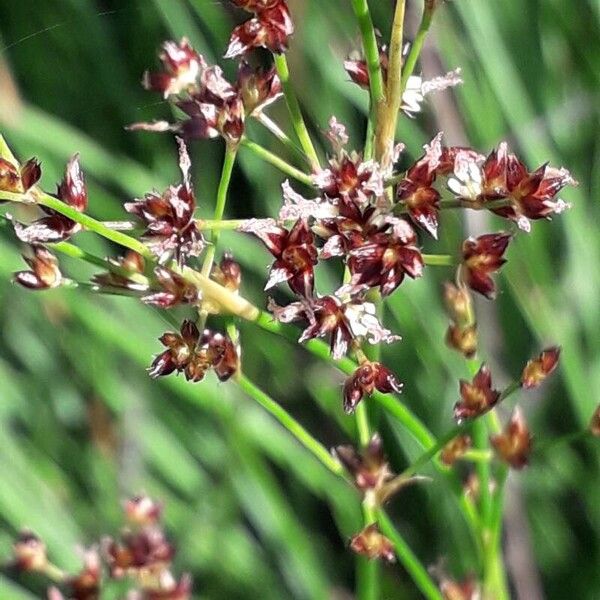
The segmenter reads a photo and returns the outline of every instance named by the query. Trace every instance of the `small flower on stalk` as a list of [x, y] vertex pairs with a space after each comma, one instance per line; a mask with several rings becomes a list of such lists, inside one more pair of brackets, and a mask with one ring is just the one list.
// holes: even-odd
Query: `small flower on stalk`
[[54, 254], [42, 246], [34, 244], [31, 248], [33, 255], [31, 257], [23, 255], [23, 259], [30, 266], [31, 270], [27, 271], [21, 271], [14, 274], [14, 281], [24, 287], [33, 290], [45, 290], [55, 288], [61, 285], [65, 281], [60, 270], [58, 261]]
[[526, 466], [531, 450], [532, 437], [530, 433], [522, 412], [517, 406], [512, 415], [503, 432], [490, 437], [490, 442], [496, 452], [502, 460], [506, 462], [512, 467], [516, 469], [520, 469]]
[[157, 524], [160, 520], [162, 515], [163, 505], [146, 495], [139, 495], [128, 499], [124, 504], [124, 511], [127, 521], [132, 525], [144, 527]]
[[305, 219], [299, 219], [294, 225], [290, 231], [269, 221], [255, 221], [245, 227], [243, 231], [256, 235], [265, 245], [276, 260], [271, 267], [270, 275], [264, 290], [270, 289], [279, 283], [286, 282], [294, 292], [306, 298], [312, 297], [314, 285], [314, 267], [317, 263], [317, 251], [314, 241], [314, 236]]
[[461, 400], [457, 402], [454, 408], [454, 416], [458, 423], [460, 423], [465, 420], [479, 416], [491, 410], [498, 402], [501, 396], [499, 391], [492, 389], [492, 383], [491, 374], [487, 366], [483, 364], [480, 369], [471, 382], [464, 380], [460, 380], [460, 390]]
[[196, 89], [201, 72], [207, 67], [204, 57], [195, 51], [186, 38], [182, 38], [181, 42], [166, 41], [163, 45], [159, 58], [163, 65], [164, 71], [160, 72], [145, 72], [143, 79], [143, 85], [146, 89], [159, 92], [166, 98]]
[[[15, 221], [15, 233], [21, 241], [31, 244], [64, 241], [82, 229], [80, 224], [45, 206], [39, 206], [48, 216], [38, 219], [27, 227]], [[77, 211], [83, 213], [87, 206], [88, 199], [87, 190], [79, 161], [79, 155], [74, 155], [67, 164], [65, 175], [57, 190], [57, 198]]]
[[598, 405], [593, 414], [589, 424], [589, 430], [592, 435], [596, 437], [600, 437], [600, 405]]
[[21, 532], [13, 545], [13, 556], [12, 565], [20, 571], [27, 572], [43, 572], [48, 564], [46, 546], [40, 538], [30, 531], [25, 530]]
[[384, 454], [382, 441], [380, 435], [375, 433], [372, 437], [367, 446], [359, 453], [351, 446], [338, 446], [332, 451], [349, 473], [353, 476], [356, 487], [363, 492], [367, 492], [367, 490], [378, 490], [394, 477]]
[[463, 260], [461, 272], [465, 282], [471, 289], [483, 295], [490, 300], [496, 297], [496, 286], [490, 275], [499, 270], [506, 261], [503, 256], [512, 238], [511, 234], [500, 233], [498, 234], [486, 234], [478, 237], [465, 240], [462, 247]]
[[6, 159], [0, 157], [0, 191], [18, 194], [22, 194], [27, 192], [38, 182], [41, 177], [41, 167], [39, 161], [35, 158], [29, 159], [23, 166], [19, 167]]
[[352, 275], [350, 283], [356, 290], [363, 286], [372, 287], [379, 286], [382, 296], [388, 296], [401, 284], [407, 274], [411, 278], [421, 277], [424, 264], [420, 250], [416, 246], [417, 239], [416, 234], [410, 224], [401, 219], [396, 219], [392, 233], [377, 233], [369, 237], [365, 244], [351, 250], [347, 261], [347, 265]]
[[269, 309], [279, 321], [286, 323], [299, 320], [306, 320], [309, 324], [298, 341], [302, 343], [315, 338], [329, 338], [332, 356], [335, 360], [339, 360], [347, 353], [350, 343], [357, 339], [364, 339], [373, 345], [381, 342], [392, 343], [401, 338], [382, 326], [377, 318], [375, 306], [371, 303], [351, 298], [343, 298], [330, 295], [318, 298], [312, 301], [295, 302], [283, 307], [279, 307], [270, 299]]
[[283, 93], [280, 80], [274, 67], [266, 69], [262, 68], [257, 69], [253, 69], [247, 62], [243, 61], [238, 70], [237, 83], [236, 85], [238, 93], [242, 100], [244, 107], [246, 116], [250, 116], [259, 112], [282, 96]]
[[442, 154], [441, 133], [434, 138], [430, 144], [425, 146], [425, 154], [408, 170], [404, 179], [399, 182], [396, 193], [398, 201], [406, 206], [412, 221], [430, 233], [437, 240], [440, 193], [433, 187]]
[[143, 199], [125, 204], [125, 208], [128, 212], [136, 215], [143, 220], [147, 228], [143, 238], [147, 245], [163, 264], [174, 257], [181, 267], [189, 256], [199, 256], [205, 244], [204, 238], [196, 225], [194, 214], [196, 203], [190, 176], [190, 169], [191, 165], [186, 146], [182, 139], [178, 139], [179, 151], [179, 164], [184, 182], [176, 186], [170, 186], [161, 196], [155, 192], [147, 194]]
[[100, 287], [121, 288], [136, 291], [144, 291], [148, 290], [149, 284], [143, 280], [136, 280], [136, 276], [143, 275], [145, 268], [145, 262], [143, 257], [135, 251], [129, 250], [123, 256], [108, 259], [109, 263], [123, 272], [118, 273], [113, 271], [97, 274], [92, 277], [92, 283]]
[[228, 252], [226, 252], [218, 265], [213, 266], [212, 278], [218, 283], [232, 292], [238, 292], [241, 285], [241, 276], [242, 278], [241, 268], [238, 262], [236, 262], [232, 254]]
[[344, 411], [348, 414], [352, 414], [358, 404], [365, 395], [369, 396], [376, 390], [382, 393], [401, 393], [403, 385], [389, 369], [378, 362], [364, 361], [346, 381], [344, 385]]
[[370, 559], [382, 559], [390, 563], [396, 560], [394, 548], [392, 542], [380, 532], [377, 524], [371, 524], [355, 535], [351, 538], [350, 545], [351, 550], [357, 554], [365, 556]]
[[561, 349], [557, 345], [544, 350], [538, 357], [529, 361], [525, 367], [521, 376], [521, 384], [524, 389], [531, 389], [540, 386], [546, 379], [556, 368], [558, 364]]
[[180, 275], [164, 267], [156, 267], [154, 271], [155, 276], [160, 287], [160, 291], [155, 291], [141, 298], [144, 303], [162, 308], [171, 308], [179, 304], [194, 304], [198, 302], [200, 298], [200, 292], [193, 284], [189, 282]]
[[[234, 58], [245, 54], [253, 48], [264, 47], [275, 53], [282, 53], [287, 50], [290, 36], [295, 32], [289, 9], [285, 0], [265, 2], [244, 2], [242, 7], [256, 14], [253, 18], [238, 26], [232, 32], [225, 58]], [[238, 6], [242, 4], [235, 2]]]
[[442, 450], [440, 457], [441, 461], [447, 466], [451, 466], [465, 454], [472, 446], [472, 441], [470, 435], [458, 435], [447, 443]]

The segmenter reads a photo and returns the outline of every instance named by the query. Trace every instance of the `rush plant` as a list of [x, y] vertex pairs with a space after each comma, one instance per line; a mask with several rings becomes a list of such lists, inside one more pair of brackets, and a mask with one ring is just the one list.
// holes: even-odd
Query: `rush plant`
[[[236, 81], [228, 81], [218, 65], [211, 65], [186, 39], [165, 41], [159, 51], [159, 66], [143, 75], [143, 87], [173, 105], [175, 119], [130, 124], [130, 131], [160, 133], [175, 137], [181, 179], [165, 190], [153, 191], [124, 204], [124, 221], [105, 222], [92, 218], [84, 170], [85, 158], [73, 155], [55, 192], [44, 191], [39, 184], [43, 168], [36, 159], [20, 162], [0, 137], [0, 198], [12, 205], [27, 205], [40, 214], [25, 224], [5, 212], [23, 246], [27, 268], [15, 274], [15, 283], [38, 292], [69, 285], [93, 293], [125, 295], [161, 311], [171, 328], [162, 335], [153, 360], [148, 348], [148, 373], [153, 378], [182, 375], [192, 386], [213, 371], [220, 381], [240, 387], [332, 472], [358, 490], [364, 526], [348, 540], [348, 550], [357, 553], [356, 594], [362, 600], [380, 598], [379, 561], [400, 562], [422, 596], [430, 600], [506, 600], [509, 596], [501, 543], [505, 485], [510, 469], [524, 469], [535, 446], [523, 413], [516, 405], [509, 421], [502, 425], [495, 408], [542, 384], [559, 364], [560, 347], [549, 347], [526, 364], [510, 385], [496, 389], [491, 370], [478, 352], [477, 320], [472, 297], [476, 293], [493, 302], [497, 292], [495, 276], [509, 257], [513, 238], [529, 233], [533, 222], [562, 213], [570, 206], [557, 195], [577, 182], [564, 167], [527, 165], [503, 143], [486, 150], [445, 145], [443, 133], [436, 134], [412, 165], [404, 161], [404, 145], [397, 135], [402, 119], [417, 117], [428, 95], [461, 84], [460, 68], [426, 81], [415, 72], [427, 33], [436, 13], [443, 10], [442, 0], [425, 0], [420, 27], [411, 44], [404, 39], [405, 0], [396, 0], [389, 42], [381, 46], [366, 0], [350, 0], [362, 41], [362, 53], [339, 66], [369, 95], [370, 107], [365, 139], [357, 151], [343, 124], [333, 115], [321, 132], [329, 152], [321, 156], [306, 126], [285, 56], [294, 32], [294, 20], [286, 0], [231, 0], [247, 19], [233, 30], [224, 58], [239, 62]], [[381, 361], [380, 345], [400, 343], [400, 336], [382, 323], [386, 298], [432, 269], [444, 269], [449, 276], [442, 293], [449, 317], [446, 345], [463, 356], [469, 377], [457, 383], [457, 401], [446, 433], [437, 438], [403, 401], [401, 380]], [[173, 551], [158, 524], [160, 507], [144, 496], [125, 504], [131, 527], [120, 542], [103, 542], [100, 551], [87, 554], [82, 575], [64, 574], [49, 562], [42, 541], [29, 531], [16, 541], [13, 568], [41, 573], [53, 580], [49, 598], [98, 599], [104, 580], [130, 577], [138, 598], [182, 600], [192, 596], [192, 580], [171, 574]], [[236, 326], [242, 320], [301, 345], [317, 359], [328, 362], [348, 376], [338, 399], [349, 419], [356, 420], [357, 440], [330, 451], [244, 372], [244, 340]], [[480, 554], [469, 581], [456, 581], [441, 568], [424, 564], [412, 551], [385, 511], [406, 486], [426, 480], [420, 473], [431, 462], [437, 471], [429, 486], [447, 479]], [[265, 176], [281, 178], [282, 204], [279, 213], [235, 221], [224, 218], [237, 155], [249, 151], [264, 162]], [[199, 219], [188, 146], [206, 137], [226, 146], [212, 219]], [[241, 266], [219, 243], [223, 229], [258, 238], [265, 248], [264, 261], [271, 263], [261, 307], [245, 298]], [[445, 248], [438, 254], [424, 254], [420, 248], [423, 238], [437, 239], [449, 211], [487, 211], [497, 216], [503, 228], [466, 239], [459, 248]], [[393, 472], [371, 416], [374, 405], [387, 413], [422, 447], [422, 453], [400, 473]], [[294, 165], [251, 140], [246, 126], [252, 118], [272, 133], [297, 161]], [[92, 232], [114, 243], [123, 252], [107, 258], [91, 254], [75, 244], [80, 231]], [[92, 264], [99, 272], [89, 281], [78, 281], [61, 270], [59, 254]], [[325, 294], [318, 290], [315, 273], [326, 260], [340, 265], [337, 291]], [[268, 106], [285, 100], [295, 139], [267, 115]], [[271, 296], [277, 288], [288, 288], [295, 300], [281, 306]], [[187, 318], [179, 323], [168, 310], [188, 306]], [[464, 485], [456, 462], [466, 464], [470, 475]], [[585, 435], [599, 435], [598, 414]]]

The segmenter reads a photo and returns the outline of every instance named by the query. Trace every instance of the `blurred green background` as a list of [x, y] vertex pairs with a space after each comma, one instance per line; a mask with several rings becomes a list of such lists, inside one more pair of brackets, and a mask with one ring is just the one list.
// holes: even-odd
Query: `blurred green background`
[[[33, 294], [9, 284], [11, 273], [23, 267], [15, 237], [4, 227], [0, 239], [0, 556], [8, 556], [15, 531], [28, 525], [47, 541], [52, 556], [62, 566], [78, 566], [76, 547], [118, 530], [121, 523], [120, 500], [142, 490], [166, 502], [166, 527], [179, 548], [177, 567], [193, 573], [197, 599], [351, 599], [355, 561], [346, 549], [347, 539], [361, 526], [357, 496], [323, 468], [234, 385], [218, 385], [213, 376], [194, 386], [172, 376], [155, 383], [144, 373], [166, 324], [157, 314], [131, 300], [87, 296], [72, 290]], [[532, 168], [546, 161], [569, 167], [581, 186], [562, 195], [574, 208], [553, 222], [539, 222], [511, 246], [497, 303], [477, 303], [484, 353], [501, 385], [518, 375], [525, 361], [551, 342], [564, 346], [560, 372], [539, 392], [520, 399], [540, 444], [585, 427], [600, 398], [600, 250], [598, 190], [600, 186], [600, 3], [596, 0], [456, 0], [441, 8], [421, 63], [425, 76], [462, 66], [465, 84], [454, 92], [432, 98], [417, 120], [402, 119], [398, 131], [410, 159], [440, 129], [449, 143], [468, 143], [484, 153], [505, 138]], [[37, 155], [44, 165], [44, 185], [51, 191], [71, 153], [80, 152], [91, 192], [90, 214], [101, 219], [123, 218], [122, 202], [178, 180], [175, 146], [170, 136], [125, 133], [124, 124], [168, 116], [170, 109], [138, 85], [143, 70], [154, 65], [161, 41], [185, 35], [211, 61], [219, 60], [231, 77], [235, 66], [220, 59], [232, 28], [244, 16], [223, 0], [1, 0], [0, 5], [0, 130], [21, 158]], [[556, 446], [535, 457], [528, 471], [510, 476], [505, 547], [515, 599], [600, 599], [600, 523], [599, 446], [590, 441]], [[420, 281], [408, 281], [386, 303], [385, 324], [404, 335], [401, 343], [383, 350], [386, 363], [405, 381], [404, 401], [438, 434], [448, 430], [464, 363], [443, 346], [446, 323], [440, 304], [440, 283], [452, 273], [431, 267]], [[341, 60], [360, 44], [348, 0], [290, 0], [297, 28], [289, 56], [294, 82], [316, 138], [332, 113], [347, 125], [357, 148], [363, 138], [367, 95], [348, 82]], [[340, 375], [285, 341], [241, 323], [244, 369], [328, 446], [353, 440], [354, 423], [341, 413]], [[432, 484], [408, 489], [389, 507], [395, 523], [427, 566], [440, 561], [457, 578], [475, 570], [472, 544], [450, 492], [437, 478]], [[281, 202], [281, 174], [241, 149], [227, 210], [230, 217], [274, 216]], [[223, 235], [223, 247], [232, 249], [244, 267], [243, 293], [262, 306], [268, 255], [255, 240], [233, 234]], [[221, 141], [194, 143], [192, 151], [201, 216], [211, 215], [223, 150]], [[444, 214], [440, 243], [423, 242], [428, 251], [454, 252], [467, 231], [482, 233], [507, 226], [495, 216]], [[382, 417], [379, 424], [394, 467], [399, 470], [420, 452], [397, 425]], [[384, 598], [419, 598], [414, 586], [399, 566], [384, 568]], [[0, 579], [0, 599], [42, 597], [40, 581]], [[389, 32], [392, 1], [371, 1], [375, 22], [385, 38]], [[76, 241], [99, 254], [114, 255], [119, 250], [82, 233]], [[279, 153], [286, 153], [260, 126], [251, 124], [249, 136]], [[320, 289], [333, 289], [337, 272], [329, 266], [319, 272]], [[408, 32], [415, 32], [422, 3], [409, 1]], [[65, 261], [66, 270], [76, 279], [89, 276], [88, 268]], [[285, 106], [278, 102], [267, 112], [287, 128]]]

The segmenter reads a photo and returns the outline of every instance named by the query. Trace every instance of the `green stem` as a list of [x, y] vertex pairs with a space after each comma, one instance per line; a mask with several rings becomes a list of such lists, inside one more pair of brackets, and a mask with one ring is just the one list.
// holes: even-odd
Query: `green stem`
[[[214, 221], [222, 221], [232, 174], [237, 152], [237, 147], [227, 145], [218, 189], [214, 215]], [[211, 237], [211, 243], [207, 248], [201, 272], [204, 276], [209, 277], [211, 272], [220, 235], [221, 230], [218, 228], [212, 230]]]
[[295, 155], [305, 163], [310, 164], [307, 157], [304, 153], [289, 137], [279, 126], [279, 125], [263, 112], [259, 112], [256, 116], [256, 119], [270, 132], [287, 148]]
[[314, 171], [318, 171], [320, 169], [318, 156], [309, 135], [305, 122], [303, 118], [298, 100], [291, 84], [289, 70], [285, 54], [274, 54], [274, 61], [284, 94], [294, 129], [302, 147], [309, 160]]
[[244, 138], [243, 138], [241, 143], [245, 147], [266, 162], [270, 164], [294, 179], [310, 187], [315, 187], [310, 176], [289, 164], [278, 156], [256, 143]]
[[278, 404], [243, 374], [240, 374], [235, 377], [235, 381], [244, 392], [258, 403], [265, 409], [276, 419], [308, 450], [330, 471], [339, 476], [344, 476], [344, 470], [342, 466], [327, 450], [323, 445], [319, 442], [299, 423]]
[[407, 57], [404, 64], [401, 80], [401, 91], [405, 91], [408, 80], [413, 73], [418, 59], [420, 55], [428, 32], [432, 21], [434, 10], [435, 2], [428, 1], [426, 0], [420, 25]]
[[448, 255], [422, 254], [424, 264], [432, 266], [456, 266], [457, 263], [455, 257]]
[[[142, 242], [119, 231], [112, 230], [101, 222], [83, 213], [79, 212], [70, 206], [58, 199], [45, 193], [36, 191], [34, 196], [37, 203], [53, 210], [63, 215], [80, 224], [89, 231], [92, 231], [113, 242], [136, 252], [146, 258], [154, 259], [152, 253]], [[21, 201], [24, 196], [20, 196]]]
[[397, 531], [388, 517], [382, 509], [377, 512], [377, 520], [381, 531], [393, 544], [397, 555], [400, 562], [409, 574], [423, 595], [428, 600], [444, 600], [443, 596], [427, 571], [399, 533]]

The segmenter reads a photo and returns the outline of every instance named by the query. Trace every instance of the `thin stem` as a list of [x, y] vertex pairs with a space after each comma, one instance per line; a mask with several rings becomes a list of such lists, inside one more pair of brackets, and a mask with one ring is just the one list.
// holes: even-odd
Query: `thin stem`
[[[136, 252], [146, 258], [154, 258], [148, 247], [140, 241], [119, 231], [114, 231], [99, 221], [83, 213], [79, 212], [70, 206], [58, 199], [42, 192], [36, 191], [34, 195], [37, 204], [45, 206], [59, 213], [80, 224], [87, 230], [92, 231], [113, 242]], [[19, 197], [22, 201], [23, 196]]]
[[250, 219], [232, 219], [228, 220], [196, 219], [196, 227], [202, 231], [209, 230], [214, 230], [218, 229], [223, 230], [233, 230], [237, 229], [250, 221]]
[[256, 116], [257, 121], [261, 124], [279, 140], [286, 147], [294, 154], [304, 162], [310, 165], [310, 162], [304, 153], [289, 137], [279, 126], [279, 125], [263, 112], [259, 112]]
[[435, 4], [435, 0], [426, 0], [425, 3], [421, 22], [419, 28], [404, 64], [401, 80], [401, 92], [405, 91], [408, 80], [413, 73], [418, 59], [420, 55], [433, 18]]
[[[222, 221], [232, 174], [237, 152], [237, 147], [227, 145], [222, 170], [221, 176], [218, 188], [214, 214], [214, 221]], [[207, 248], [201, 272], [206, 277], [210, 276], [219, 239], [221, 230], [217, 228], [212, 230], [211, 237], [211, 243]]]
[[424, 264], [432, 266], [456, 266], [457, 263], [455, 257], [448, 255], [422, 254]]
[[245, 147], [266, 162], [270, 164], [294, 179], [310, 187], [315, 187], [310, 176], [291, 165], [265, 148], [256, 143], [245, 138], [243, 138], [241, 143]]
[[318, 156], [309, 135], [301, 110], [299, 103], [290, 81], [289, 70], [285, 54], [274, 54], [274, 61], [284, 94], [294, 129], [302, 147], [309, 160], [314, 171], [318, 171], [320, 169]]
[[390, 165], [392, 158], [392, 152], [398, 115], [402, 99], [402, 64], [403, 34], [405, 10], [405, 0], [397, 0], [392, 27], [389, 54], [389, 64], [387, 82], [386, 102], [377, 123], [376, 146], [376, 156], [384, 169]]
[[423, 595], [428, 600], [444, 600], [442, 595], [437, 586], [426, 569], [419, 560], [393, 525], [391, 521], [382, 509], [377, 512], [377, 519], [381, 531], [393, 544], [397, 555], [400, 562], [409, 574]]
[[344, 476], [344, 470], [342, 466], [327, 450], [323, 445], [319, 442], [299, 423], [276, 402], [244, 375], [241, 373], [235, 377], [235, 381], [244, 392], [258, 403], [264, 408], [276, 419], [308, 450], [329, 470], [333, 473], [339, 476]]

